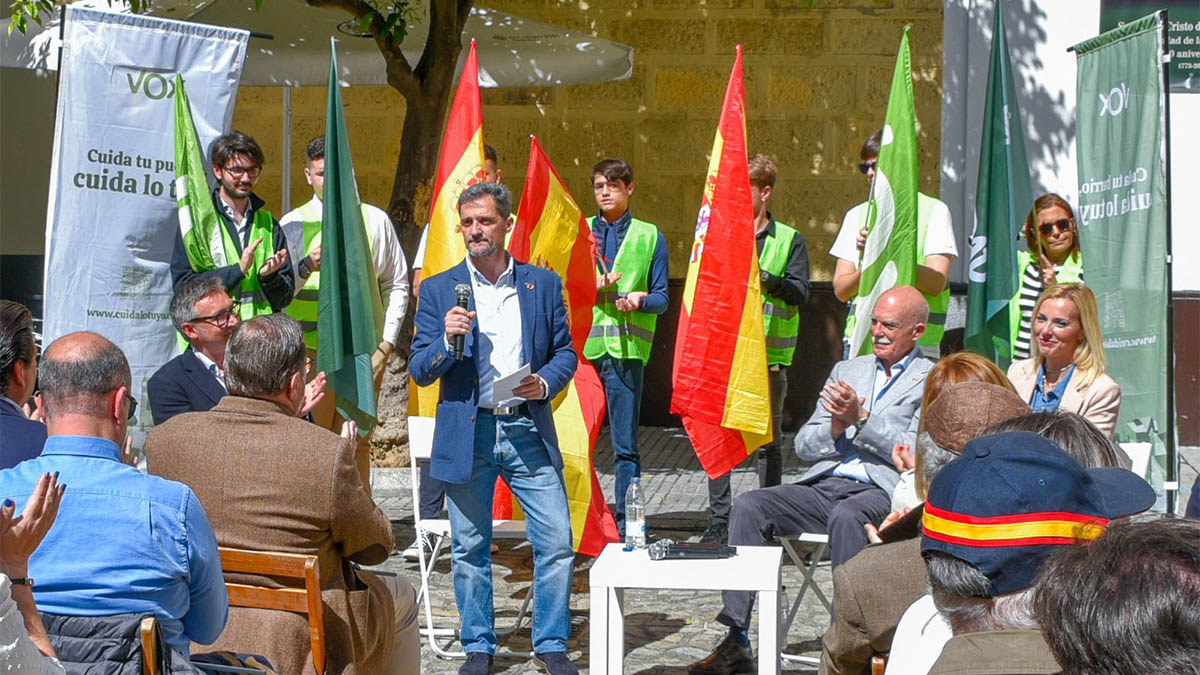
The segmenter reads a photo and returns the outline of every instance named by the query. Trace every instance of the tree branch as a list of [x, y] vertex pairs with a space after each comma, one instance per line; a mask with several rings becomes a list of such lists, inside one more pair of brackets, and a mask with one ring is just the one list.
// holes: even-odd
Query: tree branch
[[360, 21], [369, 16], [374, 16], [367, 28], [367, 32], [371, 35], [385, 61], [388, 82], [407, 98], [418, 91], [419, 87], [418, 79], [402, 53], [401, 46], [391, 33], [383, 30], [386, 19], [376, 8], [363, 0], [303, 0], [311, 7], [326, 8], [330, 7], [342, 9]]

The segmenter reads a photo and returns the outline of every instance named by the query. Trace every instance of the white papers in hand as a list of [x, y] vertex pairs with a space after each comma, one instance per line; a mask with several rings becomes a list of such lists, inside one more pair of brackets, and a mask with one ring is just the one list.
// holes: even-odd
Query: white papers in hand
[[519, 386], [520, 382], [531, 374], [531, 369], [529, 364], [525, 364], [509, 375], [497, 378], [493, 381], [492, 390], [492, 398], [496, 405], [501, 406], [509, 404], [513, 400], [522, 401], [526, 399], [514, 396], [513, 390]]

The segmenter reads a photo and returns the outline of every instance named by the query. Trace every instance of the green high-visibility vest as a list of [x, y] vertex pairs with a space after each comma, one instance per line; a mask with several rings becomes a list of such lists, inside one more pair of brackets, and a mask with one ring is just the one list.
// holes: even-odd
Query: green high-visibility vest
[[593, 312], [593, 321], [584, 350], [584, 357], [592, 361], [606, 354], [621, 359], [639, 359], [644, 363], [648, 362], [658, 315], [641, 311], [624, 312], [617, 310], [615, 305], [618, 295], [636, 291], [647, 291], [652, 260], [658, 239], [658, 230], [654, 225], [637, 219], [632, 219], [611, 268], [611, 272], [620, 272], [621, 276], [616, 284], [599, 290]]
[[[1021, 318], [1020, 311], [1020, 300], [1022, 280], [1027, 266], [1040, 264], [1034, 260], [1032, 253], [1027, 250], [1018, 250], [1017, 255], [1017, 281], [1016, 290], [1009, 304], [1010, 344], [1014, 350], [1018, 338]], [[1056, 283], [1077, 283], [1082, 281], [1083, 270], [1082, 265], [1082, 254], [1077, 252], [1063, 261], [1056, 274]]]
[[[799, 321], [798, 308], [763, 291], [763, 313], [768, 365], [791, 365], [797, 341]], [[775, 233], [766, 237], [762, 251], [759, 255], [759, 263], [760, 269], [778, 277], [784, 277], [794, 241], [798, 233], [795, 229], [779, 221], [775, 221]]]
[[[273, 236], [274, 222], [271, 213], [263, 208], [255, 212], [251, 223], [248, 241], [252, 242], [261, 237], [262, 241], [255, 251], [253, 265], [236, 288], [229, 290], [230, 295], [239, 305], [239, 318], [244, 321], [260, 315], [270, 314], [274, 311], [262, 290], [257, 271], [276, 250]], [[214, 239], [219, 238], [219, 242], [211, 241], [203, 244], [210, 252], [218, 243], [228, 264], [238, 264], [241, 254], [223, 221], [213, 228], [210, 236]], [[195, 259], [192, 254], [194, 247], [185, 247], [188, 251], [189, 262], [194, 272], [201, 273], [217, 268], [211, 259], [203, 261]], [[193, 228], [188, 234], [198, 233], [199, 229]]]
[[[320, 271], [313, 271], [290, 304], [284, 310], [300, 323], [306, 345], [311, 350], [317, 350], [317, 336]], [[303, 256], [307, 256], [313, 249], [321, 244], [321, 229], [323, 213], [322, 204], [315, 198], [299, 208], [303, 231]], [[375, 314], [378, 334], [382, 335], [382, 324], [384, 312], [381, 304], [375, 304]], [[362, 204], [361, 208], [364, 225], [368, 216], [366, 204]], [[374, 242], [367, 236], [368, 246], [373, 253]], [[300, 260], [293, 262], [298, 265]]]
[[[949, 282], [937, 295], [932, 296], [921, 292], [929, 305], [929, 316], [924, 333], [917, 344], [939, 346], [944, 334], [950, 296]], [[933, 202], [938, 200], [918, 192], [918, 249], [923, 251]], [[857, 317], [853, 313], [854, 308], [852, 303], [851, 312], [847, 317], [844, 335], [847, 339], [852, 338]]]

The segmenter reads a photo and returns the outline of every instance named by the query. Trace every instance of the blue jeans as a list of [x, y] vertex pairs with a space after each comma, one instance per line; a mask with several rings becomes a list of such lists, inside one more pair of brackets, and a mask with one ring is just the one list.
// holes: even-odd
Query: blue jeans
[[597, 367], [605, 391], [610, 437], [614, 449], [615, 497], [616, 510], [615, 519], [619, 531], [623, 539], [625, 522], [625, 498], [628, 487], [634, 477], [640, 477], [640, 458], [637, 445], [644, 370], [644, 364], [639, 359], [618, 359], [605, 355], [592, 363]]
[[492, 515], [493, 490], [497, 475], [502, 475], [525, 512], [528, 538], [534, 550], [533, 615], [532, 640], [535, 653], [565, 652], [570, 628], [569, 606], [574, 558], [570, 517], [563, 479], [551, 462], [541, 436], [532, 420], [523, 416], [495, 416], [481, 412], [476, 417], [473, 469], [470, 481], [464, 484], [445, 484], [452, 532], [453, 584], [461, 622], [460, 638], [465, 652], [496, 653], [491, 567]]

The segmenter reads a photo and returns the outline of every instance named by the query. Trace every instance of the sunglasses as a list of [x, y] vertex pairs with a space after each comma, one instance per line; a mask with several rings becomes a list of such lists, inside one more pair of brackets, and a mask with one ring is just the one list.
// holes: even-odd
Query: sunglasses
[[1063, 232], [1069, 231], [1073, 223], [1072, 219], [1060, 219], [1055, 221], [1047, 222], [1039, 224], [1039, 229], [1042, 235], [1047, 236], [1053, 234], [1056, 230]]
[[138, 401], [127, 392], [125, 394], [125, 399], [131, 404], [127, 416], [127, 420], [132, 422], [135, 418], [138, 405]]
[[866, 162], [860, 162], [857, 166], [859, 171], [864, 175], [868, 174], [868, 172], [876, 166], [878, 160], [873, 160]]

